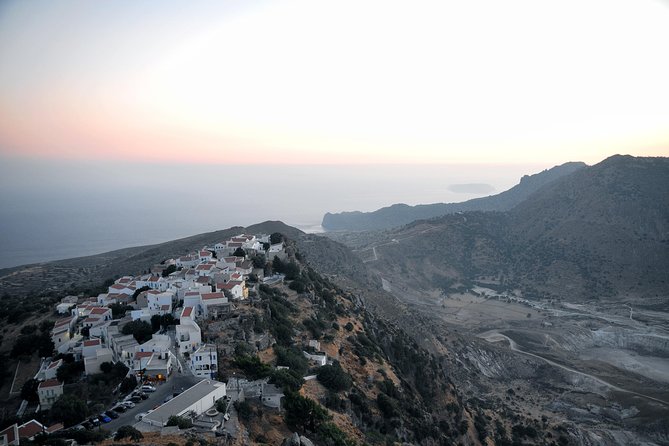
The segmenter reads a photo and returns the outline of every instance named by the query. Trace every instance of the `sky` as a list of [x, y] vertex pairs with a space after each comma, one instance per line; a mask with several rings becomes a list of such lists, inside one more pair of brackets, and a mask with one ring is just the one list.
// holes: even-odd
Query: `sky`
[[42, 1], [0, 1], [0, 156], [6, 159], [224, 164], [422, 164], [531, 163], [549, 166], [575, 160], [593, 164], [615, 153], [649, 156], [669, 156], [669, 2], [657, 0], [537, 0], [409, 1], [162, 1], [120, 0], [108, 2], [84, 0]]

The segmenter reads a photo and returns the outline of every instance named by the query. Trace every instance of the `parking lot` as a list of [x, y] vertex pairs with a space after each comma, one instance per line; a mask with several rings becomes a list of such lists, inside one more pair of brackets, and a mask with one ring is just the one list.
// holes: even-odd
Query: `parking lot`
[[[155, 384], [156, 392], [145, 392], [149, 399], [136, 403], [135, 407], [129, 409], [123, 413], [119, 413], [119, 417], [108, 423], [104, 423], [98, 427], [114, 432], [120, 427], [126, 425], [133, 425], [137, 423], [135, 415], [152, 410], [163, 403], [167, 397], [176, 392], [180, 392], [190, 387], [203, 379], [197, 377], [175, 373], [168, 381], [160, 384]], [[117, 405], [113, 405], [106, 409], [110, 409]]]

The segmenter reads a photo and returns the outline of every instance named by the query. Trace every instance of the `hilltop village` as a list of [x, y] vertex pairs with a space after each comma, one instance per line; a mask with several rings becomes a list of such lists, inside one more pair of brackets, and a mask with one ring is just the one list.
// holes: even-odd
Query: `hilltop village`
[[[54, 308], [59, 317], [49, 332], [54, 354], [43, 358], [34, 378], [23, 385], [22, 396], [31, 385], [36, 398], [27, 395], [17, 414], [25, 419], [31, 414], [49, 414], [45, 423], [33, 419], [7, 427], [0, 434], [3, 444], [18, 444], [22, 441], [33, 441], [39, 435], [76, 430], [94, 431], [103, 426], [115, 436], [133, 426], [131, 432], [173, 434], [175, 429], [186, 428], [192, 434], [208, 435], [234, 443], [240, 435], [238, 411], [248, 414], [250, 400], [267, 410], [280, 412], [287, 381], [315, 380], [314, 369], [334, 363], [316, 339], [304, 338], [299, 348], [275, 348], [277, 332], [269, 329], [265, 313], [291, 307], [285, 292], [303, 293], [307, 290], [302, 280], [292, 280], [289, 286], [284, 285], [286, 276], [296, 279], [300, 272], [280, 233], [269, 235], [239, 235], [183, 256], [166, 259], [141, 275], [118, 277], [105, 292], [93, 297], [69, 296], [62, 298]], [[79, 382], [97, 385], [99, 381], [115, 385], [110, 395], [82, 397]], [[262, 351], [265, 359], [275, 355], [273, 371], [255, 355]], [[79, 412], [69, 413], [73, 401], [86, 403]], [[293, 334], [284, 328], [278, 335], [290, 341]], [[277, 305], [262, 303], [261, 295], [277, 300]]]

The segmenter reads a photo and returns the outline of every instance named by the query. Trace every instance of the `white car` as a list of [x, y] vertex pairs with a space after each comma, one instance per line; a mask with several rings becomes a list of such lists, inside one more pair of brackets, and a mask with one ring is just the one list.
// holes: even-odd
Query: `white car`
[[141, 421], [144, 417], [150, 413], [151, 412], [143, 412], [136, 415], [135, 418], [137, 421]]
[[144, 392], [155, 392], [156, 390], [156, 388], [150, 385], [144, 385], [141, 387], [141, 391]]
[[127, 408], [133, 408], [135, 407], [135, 403], [131, 401], [127, 400], [129, 401], [123, 401], [121, 404]]

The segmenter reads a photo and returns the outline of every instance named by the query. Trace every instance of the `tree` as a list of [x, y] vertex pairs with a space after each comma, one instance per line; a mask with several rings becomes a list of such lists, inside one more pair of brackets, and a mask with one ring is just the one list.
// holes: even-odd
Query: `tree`
[[270, 235], [270, 243], [272, 244], [276, 244], [281, 243], [284, 239], [283, 235], [281, 233], [275, 232]]
[[240, 257], [244, 257], [246, 256], [246, 252], [240, 247], [239, 247], [233, 252], [233, 256]]
[[132, 297], [136, 300], [136, 299], [142, 292], [147, 291], [151, 289], [149, 286], [144, 286], [140, 288], [135, 290]]
[[330, 365], [326, 365], [319, 368], [317, 374], [317, 379], [327, 388], [336, 392], [350, 389], [352, 382], [351, 376], [343, 370], [339, 364], [337, 363]]
[[124, 305], [119, 303], [114, 303], [110, 305], [109, 306], [109, 307], [112, 311], [112, 318], [115, 319], [119, 319], [125, 316], [126, 312], [130, 310], [134, 307], [128, 305]]
[[78, 423], [87, 415], [87, 408], [86, 403], [75, 396], [71, 394], [63, 394], [56, 400], [51, 408], [51, 415], [54, 419], [58, 419], [62, 421], [66, 428]]
[[107, 374], [111, 373], [111, 372], [113, 368], [113, 363], [109, 362], [104, 362], [100, 364], [100, 368], [101, 372]]
[[325, 409], [313, 400], [302, 396], [296, 392], [287, 392], [285, 399], [285, 420], [288, 425], [302, 430], [314, 432], [325, 422], [331, 418]]
[[38, 393], [37, 392], [39, 384], [39, 381], [35, 379], [28, 379], [24, 384], [21, 389], [21, 397], [31, 403], [35, 403], [35, 402], [39, 401]]
[[161, 316], [160, 322], [160, 326], [164, 329], [165, 329], [169, 326], [178, 324], [178, 322], [174, 317], [173, 315], [168, 313]]
[[157, 314], [154, 314], [150, 319], [151, 327], [154, 333], [159, 331], [161, 326], [161, 315]]
[[137, 385], [137, 381], [134, 375], [130, 375], [130, 376], [125, 377], [121, 383], [120, 390], [120, 392], [124, 394], [128, 393], [134, 389]]
[[299, 374], [293, 370], [287, 369], [282, 369], [280, 370], [274, 370], [270, 378], [269, 382], [281, 388], [285, 391], [297, 391], [300, 389], [304, 382], [303, 378]]
[[172, 264], [162, 271], [162, 277], [166, 277], [173, 273], [177, 270], [177, 268], [175, 264]]
[[128, 425], [124, 425], [119, 428], [116, 433], [114, 437], [114, 441], [119, 441], [125, 438], [129, 438], [133, 441], [138, 441], [143, 439], [143, 435], [140, 431], [133, 427]]
[[260, 253], [252, 257], [252, 261], [254, 268], [263, 268], [267, 262], [264, 254]]
[[85, 367], [83, 361], [67, 362], [63, 361], [65, 362], [57, 369], [56, 374], [58, 380], [65, 383], [72, 383], [78, 381]]
[[154, 332], [152, 328], [151, 324], [144, 321], [137, 320], [127, 323], [122, 329], [122, 333], [127, 335], [128, 334], [132, 334], [139, 344], [141, 344], [145, 342], [151, 338]]

